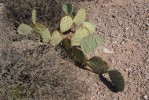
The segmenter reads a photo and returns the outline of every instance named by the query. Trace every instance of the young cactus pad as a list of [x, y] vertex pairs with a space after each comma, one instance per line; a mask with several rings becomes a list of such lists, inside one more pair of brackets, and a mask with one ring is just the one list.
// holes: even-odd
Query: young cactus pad
[[62, 33], [68, 31], [70, 28], [71, 30], [72, 24], [73, 26], [73, 21], [71, 17], [70, 16], [66, 16], [62, 18], [60, 24], [60, 30]]
[[86, 13], [85, 9], [82, 9], [78, 10], [78, 11], [76, 15], [73, 20], [73, 22], [77, 25], [81, 25], [86, 19]]
[[82, 27], [78, 28], [80, 29], [77, 29], [72, 38], [71, 41], [72, 46], [80, 46], [81, 42], [81, 40], [85, 37], [89, 35], [88, 30], [86, 28]]
[[124, 81], [123, 77], [120, 72], [119, 72], [116, 70], [111, 70], [107, 73], [109, 73], [110, 78], [116, 89], [116, 92], [119, 92], [124, 90]]
[[57, 46], [62, 40], [62, 36], [61, 35], [58, 31], [54, 31], [51, 38], [51, 43], [53, 46]]
[[96, 40], [93, 35], [90, 35], [82, 39], [81, 43], [81, 47], [82, 51], [86, 54], [88, 54], [92, 52], [97, 48], [98, 44], [96, 41]]
[[93, 70], [93, 72], [97, 73], [98, 74], [102, 74], [107, 72], [109, 67], [108, 64], [99, 57], [93, 57], [87, 61], [88, 66]]
[[26, 35], [32, 32], [33, 28], [32, 30], [32, 26], [31, 28], [29, 25], [22, 23], [18, 28], [17, 30], [19, 34], [24, 35]]
[[88, 22], [83, 22], [83, 27], [87, 28], [89, 32], [90, 33], [94, 33], [95, 31], [96, 30], [94, 25]]
[[35, 24], [36, 24], [36, 20], [37, 16], [36, 14], [36, 10], [34, 9], [32, 12], [32, 23]]

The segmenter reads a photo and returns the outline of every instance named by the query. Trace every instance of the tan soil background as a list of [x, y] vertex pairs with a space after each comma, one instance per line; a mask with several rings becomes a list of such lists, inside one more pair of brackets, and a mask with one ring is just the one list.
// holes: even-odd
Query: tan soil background
[[121, 72], [124, 77], [125, 81], [125, 88], [123, 92], [117, 93], [112, 92], [104, 83], [100, 80], [98, 75], [83, 69], [77, 67], [71, 63], [62, 59], [56, 51], [52, 48], [50, 44], [44, 44], [40, 42], [35, 42], [17, 34], [12, 23], [7, 19], [4, 6], [1, 3], [0, 8], [0, 100], [12, 100], [12, 96], [16, 93], [13, 91], [18, 91], [21, 96], [19, 100], [149, 100], [149, 0], [98, 0], [88, 1], [90, 0], [80, 2], [81, 5], [87, 9], [88, 16], [88, 20], [96, 25], [97, 30], [95, 34], [99, 34], [104, 37], [104, 44], [101, 48], [105, 47], [114, 52], [111, 53], [105, 53], [99, 49], [100, 50], [94, 54], [101, 57], [105, 60], [110, 63], [112, 69], [117, 69]]

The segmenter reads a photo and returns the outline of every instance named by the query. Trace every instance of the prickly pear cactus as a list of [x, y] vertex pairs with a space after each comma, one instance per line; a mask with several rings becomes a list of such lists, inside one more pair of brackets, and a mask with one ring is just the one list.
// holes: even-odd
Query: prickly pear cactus
[[60, 30], [62, 33], [68, 31], [70, 28], [71, 30], [72, 24], [73, 26], [73, 21], [71, 17], [70, 16], [66, 16], [64, 17], [63, 17], [60, 23]]
[[32, 14], [32, 23], [35, 24], [36, 24], [36, 17], [37, 19], [36, 11], [37, 10], [33, 9]]
[[108, 64], [99, 57], [95, 57], [97, 56], [93, 57], [87, 61], [88, 66], [94, 71], [92, 72], [94, 72], [98, 74], [102, 74], [108, 72], [109, 67]]
[[78, 28], [80, 29], [77, 29], [73, 36], [71, 40], [72, 42], [71, 41], [72, 46], [80, 46], [81, 42], [81, 40], [85, 37], [89, 35], [88, 30], [86, 28], [82, 27]]
[[58, 31], [54, 31], [51, 37], [51, 43], [53, 46], [57, 46], [62, 40], [63, 39], [61, 35]]
[[97, 43], [95, 38], [93, 37], [95, 36], [90, 35], [82, 39], [81, 43], [81, 47], [82, 51], [86, 54], [88, 54], [94, 51], [98, 45], [98, 43]]
[[124, 90], [124, 81], [123, 77], [119, 71], [115, 70], [110, 70], [108, 73], [112, 82], [114, 85], [116, 89], [116, 92], [120, 92]]
[[89, 32], [90, 33], [94, 33], [95, 31], [96, 30], [94, 25], [88, 22], [83, 22], [83, 27], [87, 28]]
[[76, 15], [73, 20], [73, 22], [77, 25], [81, 25], [86, 19], [86, 13], [85, 9], [82, 9], [78, 10], [78, 11]]
[[17, 30], [19, 34], [24, 35], [26, 35], [32, 32], [33, 28], [32, 30], [32, 26], [31, 28], [29, 25], [22, 23], [18, 28]]

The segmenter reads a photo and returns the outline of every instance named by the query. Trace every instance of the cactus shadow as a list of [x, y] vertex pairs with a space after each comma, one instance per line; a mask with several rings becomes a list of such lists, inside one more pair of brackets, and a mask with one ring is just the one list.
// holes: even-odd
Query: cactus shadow
[[[115, 93], [117, 93], [117, 89], [115, 87], [112, 83], [112, 82], [108, 80], [108, 79], [101, 74], [99, 74], [99, 80], [103, 82], [105, 84], [103, 85], [107, 85], [105, 86], [111, 91]], [[81, 64], [82, 63], [77, 62], [73, 64], [77, 65], [76, 66], [84, 70], [91, 71], [92, 73], [92, 71], [84, 67], [86, 66]]]
[[[63, 45], [59, 45], [57, 49], [56, 50], [60, 49], [61, 47], [60, 53], [61, 57], [63, 57], [61, 58], [71, 62], [75, 65], [77, 65], [75, 66], [84, 70], [86, 70], [91, 72], [93, 72], [85, 67], [86, 65], [87, 64], [83, 64], [77, 61], [72, 59], [69, 54], [69, 53], [65, 51], [65, 49], [61, 46]], [[99, 80], [101, 80], [104, 84], [105, 85], [108, 87], [106, 88], [110, 88], [108, 89], [115, 93], [117, 93], [117, 91], [115, 87], [112, 83], [111, 81], [110, 81], [105, 77], [101, 74], [99, 74]], [[68, 58], [69, 58], [69, 59], [68, 60]], [[70, 59], [71, 59], [71, 60], [70, 61]], [[97, 73], [96, 72], [96, 74], [97, 74]]]
[[110, 81], [105, 77], [101, 74], [99, 74], [99, 79], [108, 87], [106, 88], [110, 88], [108, 89], [115, 93], [117, 93], [117, 91], [115, 87], [112, 83], [111, 81]]

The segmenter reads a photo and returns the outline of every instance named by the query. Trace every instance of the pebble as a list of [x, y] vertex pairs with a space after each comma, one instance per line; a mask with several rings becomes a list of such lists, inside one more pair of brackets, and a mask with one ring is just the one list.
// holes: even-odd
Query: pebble
[[145, 95], [142, 97], [146, 100], [148, 100], [148, 96], [146, 95]]
[[110, 50], [105, 47], [102, 49], [104, 53], [106, 53], [113, 54], [114, 52]]

